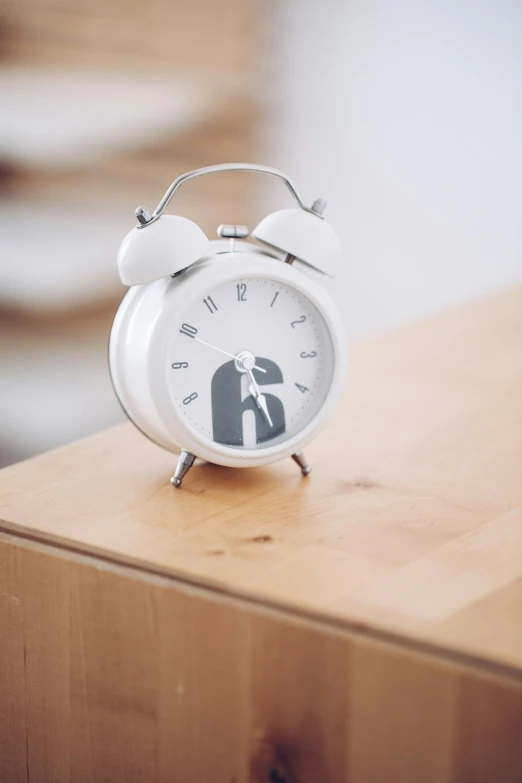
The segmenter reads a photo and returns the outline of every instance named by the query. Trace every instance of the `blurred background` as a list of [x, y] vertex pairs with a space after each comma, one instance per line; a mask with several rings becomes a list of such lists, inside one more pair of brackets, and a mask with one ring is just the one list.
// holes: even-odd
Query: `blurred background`
[[[134, 224], [134, 208], [142, 203], [153, 209], [174, 177], [188, 170], [217, 162], [257, 162], [285, 169], [309, 202], [323, 196], [329, 203], [327, 216], [340, 235], [346, 258], [342, 279], [329, 287], [354, 338], [412, 321], [452, 304], [522, 280], [522, 4], [517, 0], [285, 0], [149, 0], [147, 5], [130, 0], [5, 0], [0, 6], [0, 465], [5, 465], [118, 422], [123, 418], [109, 383], [105, 350], [112, 317], [123, 292], [114, 262], [121, 238]], [[171, 209], [198, 221], [211, 237], [219, 223], [243, 223], [252, 228], [264, 213], [290, 204], [285, 188], [264, 178], [236, 173], [189, 182]]]

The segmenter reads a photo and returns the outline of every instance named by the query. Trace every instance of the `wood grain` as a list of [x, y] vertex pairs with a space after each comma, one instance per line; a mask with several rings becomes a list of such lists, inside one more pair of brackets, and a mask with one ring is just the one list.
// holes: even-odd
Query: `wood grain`
[[158, 576], [3, 534], [0, 541], [0, 628], [10, 630], [0, 649], [0, 780], [10, 781], [55, 781], [75, 783], [198, 781], [249, 783], [368, 783], [383, 780], [393, 783], [484, 783], [494, 780], [518, 783], [522, 766], [522, 684], [433, 656], [415, 653], [319, 623], [299, 621], [295, 616]]
[[265, 468], [237, 471], [201, 464], [192, 469], [181, 492], [167, 484], [174, 459], [126, 425], [0, 472], [0, 780], [143, 781], [334, 781], [338, 783], [520, 781], [522, 774], [522, 353], [522, 290], [516, 289], [445, 313], [397, 333], [368, 340], [354, 348], [347, 395], [333, 422], [307, 451], [314, 473], [304, 481], [290, 460]]

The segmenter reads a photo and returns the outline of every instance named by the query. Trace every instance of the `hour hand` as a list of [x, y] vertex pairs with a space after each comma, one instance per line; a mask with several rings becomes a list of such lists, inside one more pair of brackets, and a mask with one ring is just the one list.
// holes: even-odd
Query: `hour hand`
[[247, 371], [250, 381], [249, 392], [254, 399], [256, 404], [263, 414], [271, 427], [273, 427], [273, 423], [270, 416], [268, 409], [266, 398], [262, 393], [251, 371]]

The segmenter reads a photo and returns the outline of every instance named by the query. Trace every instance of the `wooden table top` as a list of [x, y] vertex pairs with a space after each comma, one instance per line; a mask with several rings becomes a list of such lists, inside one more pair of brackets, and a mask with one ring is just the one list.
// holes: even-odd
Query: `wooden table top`
[[200, 463], [189, 473], [180, 491], [168, 483], [176, 458], [155, 446], [128, 424], [0, 471], [0, 530], [169, 575], [187, 584], [196, 584], [313, 617], [354, 632], [398, 640], [417, 649], [431, 649], [522, 677], [522, 289], [516, 289], [455, 309], [394, 333], [362, 342], [353, 348], [348, 387], [342, 406], [326, 430], [305, 450], [314, 472], [305, 480], [290, 459], [265, 468], [238, 471]]

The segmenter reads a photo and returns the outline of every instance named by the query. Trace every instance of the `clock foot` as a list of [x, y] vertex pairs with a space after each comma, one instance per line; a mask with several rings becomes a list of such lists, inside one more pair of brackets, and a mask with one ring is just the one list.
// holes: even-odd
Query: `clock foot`
[[311, 471], [311, 467], [307, 462], [305, 457], [302, 451], [299, 451], [292, 455], [292, 459], [298, 464], [301, 469], [303, 476], [308, 476]]
[[179, 488], [181, 485], [183, 479], [193, 465], [195, 460], [195, 456], [186, 450], [182, 449], [175, 472], [170, 481], [172, 485]]

